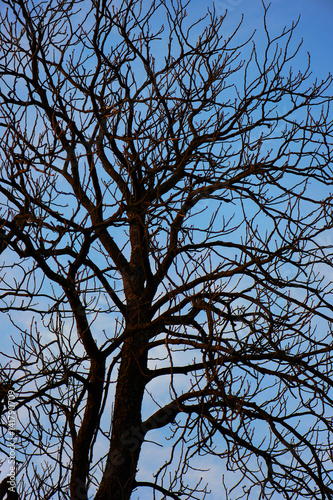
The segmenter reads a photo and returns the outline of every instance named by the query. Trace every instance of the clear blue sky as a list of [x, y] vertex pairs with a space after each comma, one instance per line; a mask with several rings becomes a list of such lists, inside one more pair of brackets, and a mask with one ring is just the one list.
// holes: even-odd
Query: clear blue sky
[[[303, 38], [303, 48], [294, 63], [295, 71], [304, 68], [306, 61], [306, 53], [310, 51], [313, 77], [324, 78], [329, 72], [333, 72], [333, 59], [332, 55], [333, 41], [333, 30], [332, 26], [333, 14], [333, 0], [272, 0], [268, 18], [268, 25], [275, 35], [282, 30], [285, 25], [290, 26], [291, 22], [301, 15], [301, 19], [295, 34], [295, 43]], [[262, 28], [263, 10], [261, 0], [215, 0], [216, 12], [222, 15], [228, 8], [228, 16], [225, 23], [226, 30], [231, 30], [238, 22], [244, 13], [244, 20], [240, 34], [245, 37], [258, 27], [258, 46], [260, 46], [260, 38], [259, 33]], [[208, 474], [213, 492], [209, 499], [216, 500], [223, 498], [221, 492], [221, 474], [223, 470], [214, 458], [208, 461], [212, 473]], [[188, 9], [191, 16], [197, 17], [204, 14], [206, 6], [212, 5], [212, 0], [192, 0]], [[140, 465], [141, 469], [148, 475], [159, 451], [158, 447], [152, 448], [150, 455], [147, 451], [145, 459]], [[134, 493], [133, 499], [137, 499]], [[150, 476], [145, 478], [149, 480]]]
[[[323, 77], [333, 70], [333, 30], [332, 26], [333, 14], [333, 0], [272, 0], [268, 15], [269, 25], [275, 34], [286, 25], [288, 26], [301, 15], [300, 23], [295, 34], [295, 41], [303, 38], [303, 48], [297, 60], [301, 62], [305, 60], [306, 51], [310, 53], [313, 72], [314, 76]], [[215, 0], [215, 6], [218, 14], [223, 14], [228, 8], [228, 15], [225, 26], [233, 25], [239, 20], [244, 13], [244, 20], [242, 31], [244, 35], [256, 28], [261, 29], [262, 25], [263, 9], [261, 0]], [[209, 6], [213, 4], [213, 0], [191, 0], [191, 13], [193, 4], [196, 8], [192, 10], [197, 14], [204, 13], [203, 4]]]

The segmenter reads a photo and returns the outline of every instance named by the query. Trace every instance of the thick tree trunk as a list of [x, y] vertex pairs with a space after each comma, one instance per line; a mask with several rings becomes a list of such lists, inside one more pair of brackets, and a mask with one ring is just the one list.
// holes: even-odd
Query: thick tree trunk
[[[146, 375], [147, 361], [147, 354], [141, 352], [148, 338], [148, 332], [137, 331], [126, 340], [123, 347], [116, 390], [110, 449], [102, 480], [94, 500], [129, 500], [134, 485], [140, 451], [144, 436], [141, 433], [141, 409], [145, 386], [147, 381]], [[128, 316], [129, 323], [135, 324], [142, 319], [142, 312], [136, 306]]]
[[144, 220], [135, 213], [132, 213], [130, 226], [131, 254], [130, 265], [132, 272], [128, 275], [124, 275], [124, 290], [126, 298], [126, 327], [128, 334], [133, 327], [134, 332], [128, 336], [123, 345], [116, 389], [110, 448], [102, 480], [94, 500], [128, 500], [134, 487], [138, 461], [141, 448], [144, 437], [141, 433], [141, 409], [145, 386], [147, 382], [147, 352], [144, 348], [150, 337], [150, 332], [139, 327], [148, 322], [148, 305], [143, 303], [142, 297], [146, 275], [149, 266], [147, 254], [145, 250]]

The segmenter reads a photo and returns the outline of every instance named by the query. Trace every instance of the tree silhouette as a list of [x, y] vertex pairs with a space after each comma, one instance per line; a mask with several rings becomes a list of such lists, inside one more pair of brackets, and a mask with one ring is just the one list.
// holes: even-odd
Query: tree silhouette
[[[332, 269], [332, 120], [329, 112], [331, 79], [313, 83], [309, 67], [302, 72], [290, 68], [299, 48], [292, 41], [295, 24], [272, 39], [266, 24], [267, 8], [263, 7], [266, 46], [257, 50], [253, 40], [241, 40], [239, 30], [225, 37], [225, 18], [210, 10], [201, 21], [185, 14], [192, 4], [178, 0], [144, 1], [68, 0], [41, 2], [4, 0], [1, 20], [0, 57], [1, 250], [3, 259], [0, 284], [1, 310], [12, 318], [12, 344], [2, 342], [2, 384], [11, 384], [16, 395], [18, 488], [19, 499], [123, 500], [131, 498], [200, 499], [209, 489], [196, 471], [194, 482], [191, 466], [205, 468], [209, 457], [220, 458], [221, 470], [238, 471], [236, 490], [226, 481], [226, 498], [331, 499], [333, 495], [332, 456], [332, 287], [328, 276]], [[156, 470], [144, 477], [141, 461], [149, 450], [160, 450], [152, 441], [163, 445], [163, 458], [155, 451]], [[6, 435], [6, 409], [1, 423], [4, 440]]]

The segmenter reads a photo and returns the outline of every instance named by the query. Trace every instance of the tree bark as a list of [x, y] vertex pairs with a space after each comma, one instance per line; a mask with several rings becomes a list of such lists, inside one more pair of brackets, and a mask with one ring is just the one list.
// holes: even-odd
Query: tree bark
[[129, 338], [124, 345], [116, 391], [110, 449], [100, 487], [94, 500], [126, 500], [130, 498], [136, 474], [138, 460], [144, 436], [140, 433], [141, 421], [141, 406], [146, 382], [145, 371], [147, 361], [145, 355], [138, 358], [136, 354], [140, 348], [140, 332], [136, 338]]
[[[128, 500], [131, 495], [134, 485], [140, 451], [144, 437], [141, 427], [142, 422], [141, 409], [145, 386], [148, 380], [147, 373], [147, 355], [144, 347], [150, 336], [150, 332], [137, 330], [124, 341], [116, 389], [110, 446], [102, 480], [94, 500]], [[140, 302], [140, 297], [133, 293], [128, 292], [127, 307], [127, 328], [143, 324], [145, 319], [144, 307]]]

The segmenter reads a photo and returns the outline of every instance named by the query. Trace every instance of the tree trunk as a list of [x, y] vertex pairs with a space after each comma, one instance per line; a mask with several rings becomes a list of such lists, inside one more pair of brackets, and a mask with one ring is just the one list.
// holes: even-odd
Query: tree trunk
[[[146, 382], [147, 357], [146, 352], [142, 353], [142, 349], [148, 338], [148, 332], [137, 331], [126, 340], [123, 347], [116, 390], [110, 448], [102, 480], [94, 500], [128, 500], [133, 490], [139, 456], [144, 436], [141, 432], [141, 408]], [[136, 324], [142, 319], [142, 311], [137, 305], [127, 316], [129, 326]]]

